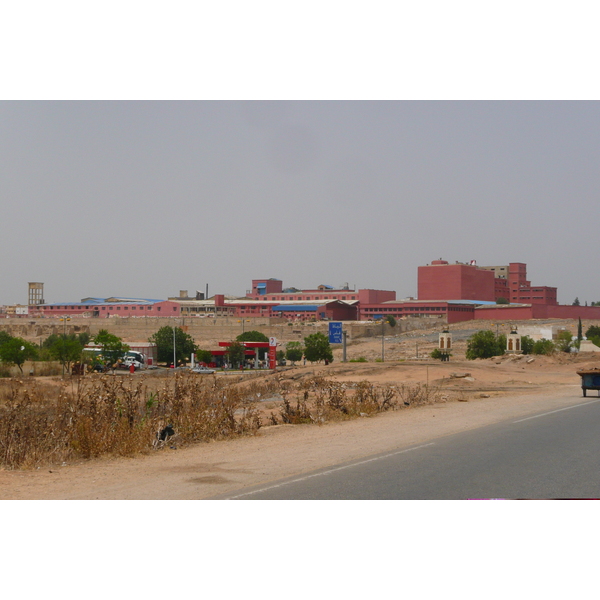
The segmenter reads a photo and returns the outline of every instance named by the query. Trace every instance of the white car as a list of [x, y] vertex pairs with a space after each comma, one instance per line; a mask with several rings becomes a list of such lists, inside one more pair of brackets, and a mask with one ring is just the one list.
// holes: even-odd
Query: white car
[[207, 367], [201, 366], [196, 366], [190, 370], [192, 371], [190, 372], [201, 374], [214, 374], [215, 370]]

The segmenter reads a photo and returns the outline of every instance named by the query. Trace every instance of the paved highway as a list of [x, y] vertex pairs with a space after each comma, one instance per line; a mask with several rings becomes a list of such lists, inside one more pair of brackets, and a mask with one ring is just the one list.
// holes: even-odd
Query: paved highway
[[275, 482], [256, 488], [249, 488], [223, 496], [230, 499], [467, 499], [494, 498], [531, 499], [572, 498], [600, 498], [600, 400], [583, 399], [580, 404], [431, 440], [425, 443]]

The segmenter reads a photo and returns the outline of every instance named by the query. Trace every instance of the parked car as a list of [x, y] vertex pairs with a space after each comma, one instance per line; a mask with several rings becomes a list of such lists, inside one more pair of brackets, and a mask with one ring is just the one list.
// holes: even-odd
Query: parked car
[[201, 366], [196, 366], [190, 370], [192, 371], [190, 372], [201, 374], [214, 374], [215, 370], [207, 367]]

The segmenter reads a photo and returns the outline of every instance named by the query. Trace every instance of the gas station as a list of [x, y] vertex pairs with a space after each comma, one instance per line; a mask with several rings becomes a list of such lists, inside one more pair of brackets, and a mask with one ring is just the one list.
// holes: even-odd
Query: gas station
[[[260, 348], [268, 349], [267, 357], [268, 363], [268, 369], [274, 370], [276, 367], [276, 360], [277, 338], [271, 337], [268, 342], [263, 342], [249, 341], [239, 342], [245, 349], [245, 359], [254, 358], [254, 369], [260, 369], [259, 350]], [[225, 362], [225, 358], [228, 353], [228, 347], [234, 342], [219, 342], [218, 344], [222, 349], [210, 351], [215, 361], [209, 364], [210, 367], [224, 368]]]

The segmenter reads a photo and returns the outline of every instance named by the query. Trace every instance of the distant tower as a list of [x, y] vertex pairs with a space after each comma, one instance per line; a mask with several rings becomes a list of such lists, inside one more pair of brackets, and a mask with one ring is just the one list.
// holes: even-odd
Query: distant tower
[[40, 282], [29, 282], [29, 287], [28, 306], [35, 306], [40, 305], [45, 303], [43, 297], [43, 288], [44, 284]]

